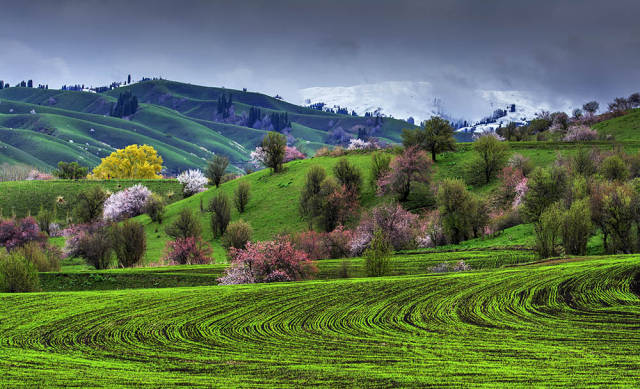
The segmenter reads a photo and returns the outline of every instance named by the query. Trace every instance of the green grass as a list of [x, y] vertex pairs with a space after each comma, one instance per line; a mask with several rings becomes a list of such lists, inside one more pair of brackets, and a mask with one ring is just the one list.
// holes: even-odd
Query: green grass
[[640, 109], [634, 109], [628, 114], [601, 122], [593, 126], [600, 134], [607, 135], [611, 135], [618, 141], [628, 142], [629, 141], [638, 141], [638, 136], [640, 133]]
[[112, 192], [118, 191], [137, 184], [144, 185], [154, 192], [165, 196], [174, 193], [167, 201], [172, 202], [182, 199], [182, 185], [175, 180], [51, 180], [45, 181], [26, 181], [0, 182], [0, 210], [2, 215], [22, 217], [27, 216], [29, 213], [34, 216], [39, 212], [41, 206], [51, 208], [58, 196], [62, 196], [66, 203], [57, 206], [59, 219], [64, 219], [68, 212], [72, 212], [78, 194], [83, 190], [92, 185], [99, 185]]
[[53, 386], [164, 387], [182, 385], [191, 387], [230, 386], [256, 387], [314, 386], [423, 387], [432, 385], [535, 386], [636, 386], [640, 377], [638, 347], [640, 340], [640, 301], [638, 297], [639, 256], [617, 256], [548, 262], [487, 271], [293, 283], [85, 292], [45, 293], [0, 295], [0, 368], [3, 386]]

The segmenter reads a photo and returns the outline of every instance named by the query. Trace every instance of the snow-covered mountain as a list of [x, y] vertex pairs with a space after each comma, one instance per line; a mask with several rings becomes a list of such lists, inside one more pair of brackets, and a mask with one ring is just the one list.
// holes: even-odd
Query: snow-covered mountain
[[[507, 110], [507, 115], [497, 121], [495, 126], [513, 121], [520, 122], [532, 119], [536, 113], [542, 110], [559, 111], [569, 111], [572, 102], [558, 98], [551, 103], [524, 91], [504, 90], [460, 90], [437, 88], [428, 82], [394, 81], [348, 86], [326, 87], [316, 87], [300, 89], [297, 103], [307, 105], [322, 102], [328, 107], [340, 106], [361, 115], [378, 110], [384, 115], [401, 119], [414, 118], [416, 124], [434, 115], [438, 115], [457, 120], [466, 120], [471, 126], [492, 115], [496, 109]], [[509, 109], [515, 103], [514, 113]], [[487, 129], [495, 125], [486, 125]]]

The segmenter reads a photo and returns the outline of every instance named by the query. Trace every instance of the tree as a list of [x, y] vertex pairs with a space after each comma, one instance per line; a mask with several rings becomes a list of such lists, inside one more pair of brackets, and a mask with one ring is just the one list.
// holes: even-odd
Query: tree
[[58, 168], [53, 174], [57, 177], [61, 179], [71, 179], [76, 180], [86, 178], [88, 172], [88, 168], [81, 166], [76, 162], [68, 162], [60, 161], [58, 164]]
[[160, 173], [162, 169], [163, 160], [152, 146], [145, 145], [139, 146], [135, 144], [122, 149], [119, 149], [107, 157], [103, 158], [101, 164], [95, 168], [90, 176], [93, 179], [157, 179], [161, 178]]
[[243, 213], [249, 201], [250, 195], [250, 184], [246, 181], [242, 181], [237, 186], [234, 191], [234, 202], [235, 206], [239, 213]]
[[559, 242], [561, 237], [563, 216], [563, 212], [559, 203], [555, 203], [548, 207], [540, 216], [538, 221], [534, 225], [536, 239], [535, 250], [538, 255], [542, 258], [546, 258], [560, 255], [559, 246]]
[[631, 94], [628, 99], [629, 102], [633, 108], [635, 108], [640, 107], [640, 93], [636, 92], [636, 93]]
[[437, 116], [433, 116], [428, 120], [424, 122], [422, 128], [413, 130], [403, 130], [402, 137], [405, 148], [416, 146], [431, 153], [431, 158], [435, 163], [437, 154], [447, 151], [454, 151], [456, 142], [453, 136], [454, 130], [448, 121]]
[[131, 91], [126, 91], [125, 93], [121, 93], [118, 98], [117, 103], [112, 107], [110, 115], [114, 117], [118, 117], [120, 118], [133, 115], [137, 112], [138, 106], [138, 100], [136, 96], [132, 95]]
[[381, 177], [388, 173], [390, 169], [391, 155], [384, 152], [376, 151], [371, 155], [370, 176], [369, 183], [372, 189], [376, 190], [378, 186], [378, 182]]
[[218, 188], [227, 168], [229, 164], [229, 159], [226, 157], [218, 155], [214, 155], [214, 156], [208, 163], [207, 168], [205, 173], [210, 182]]
[[230, 248], [241, 249], [246, 248], [246, 244], [251, 240], [252, 233], [252, 229], [249, 223], [242, 220], [238, 220], [229, 224], [227, 229], [222, 239], [222, 245], [225, 249], [229, 250]]
[[286, 137], [279, 133], [270, 131], [263, 139], [262, 144], [262, 149], [265, 155], [263, 163], [266, 167], [271, 168], [273, 173], [277, 173], [282, 170], [286, 146]]
[[102, 218], [103, 214], [104, 204], [108, 196], [102, 187], [97, 185], [94, 185], [80, 192], [77, 197], [75, 209], [75, 215], [78, 222], [83, 223], [88, 223], [96, 221]]
[[328, 177], [323, 180], [321, 185], [319, 198], [321, 202], [320, 217], [320, 223], [326, 232], [330, 232], [340, 225], [344, 225], [357, 211], [359, 206], [357, 194], [344, 185], [340, 185], [334, 177]]
[[313, 220], [321, 214], [322, 207], [323, 205], [322, 190], [321, 186], [326, 177], [326, 171], [321, 167], [314, 164], [307, 173], [299, 202], [299, 213], [303, 219], [308, 221], [310, 230], [313, 226]]
[[591, 215], [589, 199], [586, 198], [573, 202], [569, 210], [564, 213], [562, 221], [562, 240], [565, 253], [572, 255], [585, 255], [586, 253], [588, 240], [592, 233]]
[[214, 237], [220, 237], [224, 235], [231, 218], [231, 210], [228, 198], [226, 194], [220, 192], [216, 197], [212, 198], [209, 204], [209, 211], [211, 212], [210, 221]]
[[443, 227], [448, 238], [451, 243], [456, 244], [469, 238], [472, 231], [472, 223], [474, 215], [473, 206], [473, 200], [471, 195], [467, 190], [465, 185], [460, 179], [445, 179], [441, 184], [437, 196], [437, 202]]
[[531, 222], [536, 222], [547, 207], [556, 202], [562, 199], [567, 187], [568, 180], [566, 172], [564, 169], [558, 166], [554, 166], [549, 168], [536, 168], [530, 175], [527, 183], [528, 189], [524, 199], [522, 211], [525, 218]]
[[515, 122], [508, 122], [507, 126], [496, 129], [496, 133], [500, 135], [506, 139], [504, 140], [510, 141], [514, 139], [516, 137], [517, 133], [517, 126]]
[[472, 173], [480, 175], [483, 179], [485, 184], [490, 182], [493, 177], [506, 165], [509, 157], [509, 144], [499, 141], [495, 136], [487, 135], [478, 138], [473, 144], [473, 149], [476, 153], [475, 157], [472, 161]]
[[168, 236], [175, 240], [188, 238], [190, 237], [199, 238], [201, 235], [201, 226], [198, 219], [190, 208], [183, 208], [174, 222], [167, 227], [165, 231]]
[[146, 249], [146, 237], [143, 225], [136, 221], [128, 220], [120, 224], [116, 223], [111, 227], [111, 234], [112, 244], [119, 266], [124, 267], [132, 267], [141, 262]]
[[392, 191], [397, 194], [400, 201], [406, 201], [411, 193], [412, 183], [420, 182], [425, 183], [429, 182], [431, 170], [431, 162], [425, 152], [421, 150], [415, 145], [406, 149], [403, 154], [394, 159], [389, 170], [380, 179], [378, 184], [380, 189], [379, 194], [387, 193]]
[[628, 178], [629, 174], [629, 170], [624, 162], [620, 156], [616, 155], [612, 155], [604, 159], [601, 165], [599, 170], [603, 177], [609, 180], [614, 181], [624, 181]]
[[391, 246], [388, 240], [380, 229], [377, 229], [374, 233], [370, 246], [364, 253], [366, 271], [368, 276], [373, 277], [383, 276], [387, 274], [389, 270], [390, 259], [392, 252]]
[[333, 172], [339, 183], [345, 187], [347, 191], [352, 192], [357, 197], [359, 197], [362, 180], [361, 174], [359, 169], [348, 161], [346, 158], [341, 158], [338, 162], [333, 168]]
[[599, 108], [599, 103], [596, 101], [592, 101], [585, 103], [582, 108], [586, 112], [591, 116], [592, 116], [596, 113]]

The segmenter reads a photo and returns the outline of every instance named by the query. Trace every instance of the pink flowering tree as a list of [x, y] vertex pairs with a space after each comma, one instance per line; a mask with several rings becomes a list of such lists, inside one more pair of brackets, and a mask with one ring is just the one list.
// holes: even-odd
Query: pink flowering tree
[[295, 160], [305, 159], [306, 156], [295, 147], [286, 146], [285, 149], [284, 163], [289, 162]]
[[396, 193], [400, 201], [406, 201], [411, 193], [412, 184], [418, 182], [425, 183], [429, 182], [431, 170], [432, 161], [423, 150], [418, 149], [415, 145], [406, 149], [404, 153], [394, 159], [391, 164], [390, 170], [381, 177], [378, 182], [379, 189], [378, 194], [382, 195], [391, 192]]
[[143, 185], [138, 184], [136, 185], [113, 194], [105, 201], [103, 215], [104, 220], [109, 221], [116, 221], [137, 216], [143, 213], [144, 206], [148, 199], [153, 193]]
[[310, 278], [318, 271], [308, 258], [307, 254], [295, 248], [292, 243], [286, 240], [280, 239], [275, 241], [248, 243], [245, 249], [237, 249], [233, 248], [230, 250], [231, 264], [225, 275], [219, 279], [220, 284], [226, 285], [231, 284], [266, 282], [295, 281]]
[[164, 260], [171, 265], [185, 265], [208, 264], [213, 261], [212, 255], [212, 248], [199, 237], [186, 237], [167, 242], [166, 249], [166, 253]]
[[587, 141], [598, 140], [598, 133], [594, 130], [587, 126], [583, 125], [575, 125], [577, 126], [572, 126], [568, 129], [567, 133], [564, 137], [563, 140], [567, 142], [572, 142]]
[[26, 217], [17, 222], [13, 220], [0, 220], [0, 246], [5, 247], [8, 252], [16, 248], [21, 247], [26, 244], [33, 241], [41, 243], [46, 242], [47, 237], [40, 229], [36, 220], [32, 217]]
[[184, 196], [188, 197], [206, 190], [205, 186], [208, 182], [208, 178], [198, 169], [190, 169], [183, 172], [177, 177], [178, 182], [182, 183]]
[[362, 254], [369, 246], [375, 231], [379, 229], [389, 241], [395, 250], [407, 249], [416, 245], [416, 237], [419, 229], [417, 216], [405, 210], [398, 204], [384, 204], [374, 208], [363, 217], [353, 236], [350, 244], [352, 255], [357, 256]]

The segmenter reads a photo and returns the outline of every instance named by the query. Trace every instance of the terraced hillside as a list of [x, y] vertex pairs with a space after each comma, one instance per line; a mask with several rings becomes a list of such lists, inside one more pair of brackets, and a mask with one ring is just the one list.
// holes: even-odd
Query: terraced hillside
[[432, 275], [238, 286], [222, 286], [114, 291], [1, 295], [0, 304], [0, 379], [7, 386], [105, 386], [112, 387], [151, 386], [297, 386], [301, 385], [340, 386], [405, 386], [422, 387], [430, 385], [541, 386], [635, 386], [640, 378], [638, 347], [640, 343], [639, 256], [620, 256], [549, 262], [504, 269]]
[[[58, 161], [77, 160], [89, 166], [97, 165], [100, 159], [116, 149], [135, 143], [148, 143], [158, 150], [170, 172], [176, 172], [195, 167], [201, 168], [214, 153], [228, 156], [236, 168], [245, 168], [250, 153], [261, 141], [266, 131], [241, 125], [225, 123], [217, 116], [217, 101], [220, 96], [232, 96], [236, 115], [247, 113], [252, 108], [259, 108], [262, 115], [274, 113], [286, 114], [292, 123], [291, 134], [300, 148], [310, 153], [327, 144], [329, 131], [341, 129], [355, 136], [359, 128], [374, 128], [370, 118], [328, 113], [294, 105], [262, 94], [221, 88], [204, 87], [163, 80], [141, 82], [112, 90], [103, 94], [15, 87], [0, 89], [0, 162], [23, 163], [45, 169], [54, 167]], [[141, 102], [137, 113], [123, 119], [109, 116], [112, 107], [120, 94], [130, 90]], [[403, 121], [387, 118], [374, 135], [391, 142], [399, 142], [401, 130], [412, 126]]]

